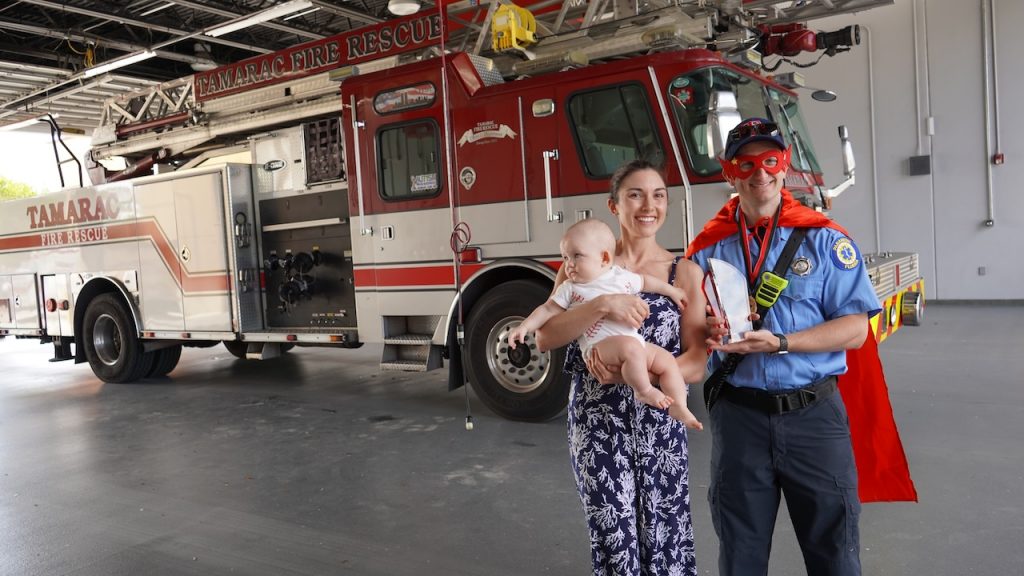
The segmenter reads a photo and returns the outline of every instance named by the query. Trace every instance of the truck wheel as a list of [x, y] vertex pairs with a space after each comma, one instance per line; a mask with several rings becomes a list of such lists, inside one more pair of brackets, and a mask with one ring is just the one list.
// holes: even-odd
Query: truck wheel
[[167, 348], [163, 348], [153, 352], [155, 359], [152, 367], [146, 377], [162, 377], [167, 375], [175, 368], [179, 361], [182, 351], [182, 345], [176, 345]]
[[106, 383], [123, 383], [137, 380], [149, 372], [155, 359], [154, 353], [145, 353], [141, 342], [137, 336], [135, 326], [125, 305], [118, 297], [112, 294], [100, 294], [89, 304], [84, 317], [84, 353], [95, 375]]
[[513, 349], [508, 344], [507, 333], [548, 298], [550, 292], [537, 283], [521, 279], [504, 283], [490, 290], [475, 304], [469, 316], [466, 334], [467, 354], [463, 358], [467, 375], [474, 390], [483, 403], [500, 416], [514, 420], [531, 421], [546, 421], [560, 414], [567, 407], [569, 380], [562, 369], [564, 361], [564, 349], [543, 353], [539, 352], [532, 334], [528, 336], [527, 341]]
[[232, 341], [223, 341], [224, 347], [234, 356], [239, 359], [245, 360], [248, 346], [248, 343], [243, 341], [234, 340]]

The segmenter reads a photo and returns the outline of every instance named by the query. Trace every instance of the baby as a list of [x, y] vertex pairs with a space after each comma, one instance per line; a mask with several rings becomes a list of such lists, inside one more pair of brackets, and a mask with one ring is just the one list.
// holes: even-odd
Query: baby
[[[508, 339], [513, 348], [525, 338], [526, 334], [542, 327], [549, 319], [566, 310], [603, 294], [621, 293], [636, 294], [642, 291], [657, 293], [671, 298], [681, 308], [685, 307], [686, 296], [684, 291], [650, 275], [639, 275], [612, 264], [616, 238], [610, 228], [600, 220], [586, 219], [573, 225], [566, 231], [560, 246], [567, 279], [558, 288], [554, 295], [530, 314], [522, 323], [510, 332]], [[645, 342], [638, 332], [626, 325], [601, 318], [578, 338], [584, 358], [596, 347], [602, 361], [610, 365], [619, 365], [624, 382], [634, 389], [636, 398], [650, 406], [669, 410], [669, 414], [689, 428], [702, 430], [703, 426], [686, 407], [686, 385], [671, 353], [657, 345]], [[663, 392], [652, 385], [649, 372], [657, 376]]]

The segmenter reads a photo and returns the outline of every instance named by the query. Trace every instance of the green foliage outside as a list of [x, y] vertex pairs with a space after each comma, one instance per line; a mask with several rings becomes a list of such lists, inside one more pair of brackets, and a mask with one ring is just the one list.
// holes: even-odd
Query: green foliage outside
[[37, 192], [30, 186], [24, 183], [14, 181], [4, 177], [0, 176], [0, 201], [3, 201], [36, 196]]

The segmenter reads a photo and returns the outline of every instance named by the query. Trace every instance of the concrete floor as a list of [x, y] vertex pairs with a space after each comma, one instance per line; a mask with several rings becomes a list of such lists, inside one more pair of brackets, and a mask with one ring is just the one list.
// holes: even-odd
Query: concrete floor
[[[465, 431], [463, 392], [447, 394], [443, 372], [415, 375], [377, 374], [378, 347], [352, 351], [301, 349], [272, 362], [237, 361], [222, 348], [188, 350], [170, 378], [131, 385], [101, 385], [84, 365], [46, 363], [51, 347], [7, 338], [0, 349], [0, 576], [222, 575], [588, 575], [588, 540], [569, 468], [563, 418], [541, 425], [501, 421], [473, 400], [476, 430]], [[1024, 566], [1024, 449], [1021, 438], [1024, 410], [1024, 305], [931, 305], [923, 327], [906, 329], [882, 346], [893, 403], [922, 502], [915, 504], [866, 505], [861, 525], [864, 574], [906, 575], [1019, 574]], [[716, 545], [706, 503], [708, 435], [691, 435], [691, 482], [700, 574], [715, 574]], [[803, 574], [802, 562], [783, 510], [775, 543], [771, 574]], [[691, 401], [697, 415], [707, 421], [703, 408]]]

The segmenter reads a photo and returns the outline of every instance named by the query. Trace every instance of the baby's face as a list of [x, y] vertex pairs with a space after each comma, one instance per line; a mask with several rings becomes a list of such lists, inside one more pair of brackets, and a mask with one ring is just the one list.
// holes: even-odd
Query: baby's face
[[579, 234], [570, 234], [561, 242], [561, 251], [563, 259], [563, 263], [568, 279], [577, 283], [585, 283], [594, 280], [610, 266], [610, 261], [603, 258], [602, 251], [595, 248], [591, 242], [587, 242], [587, 236]]

